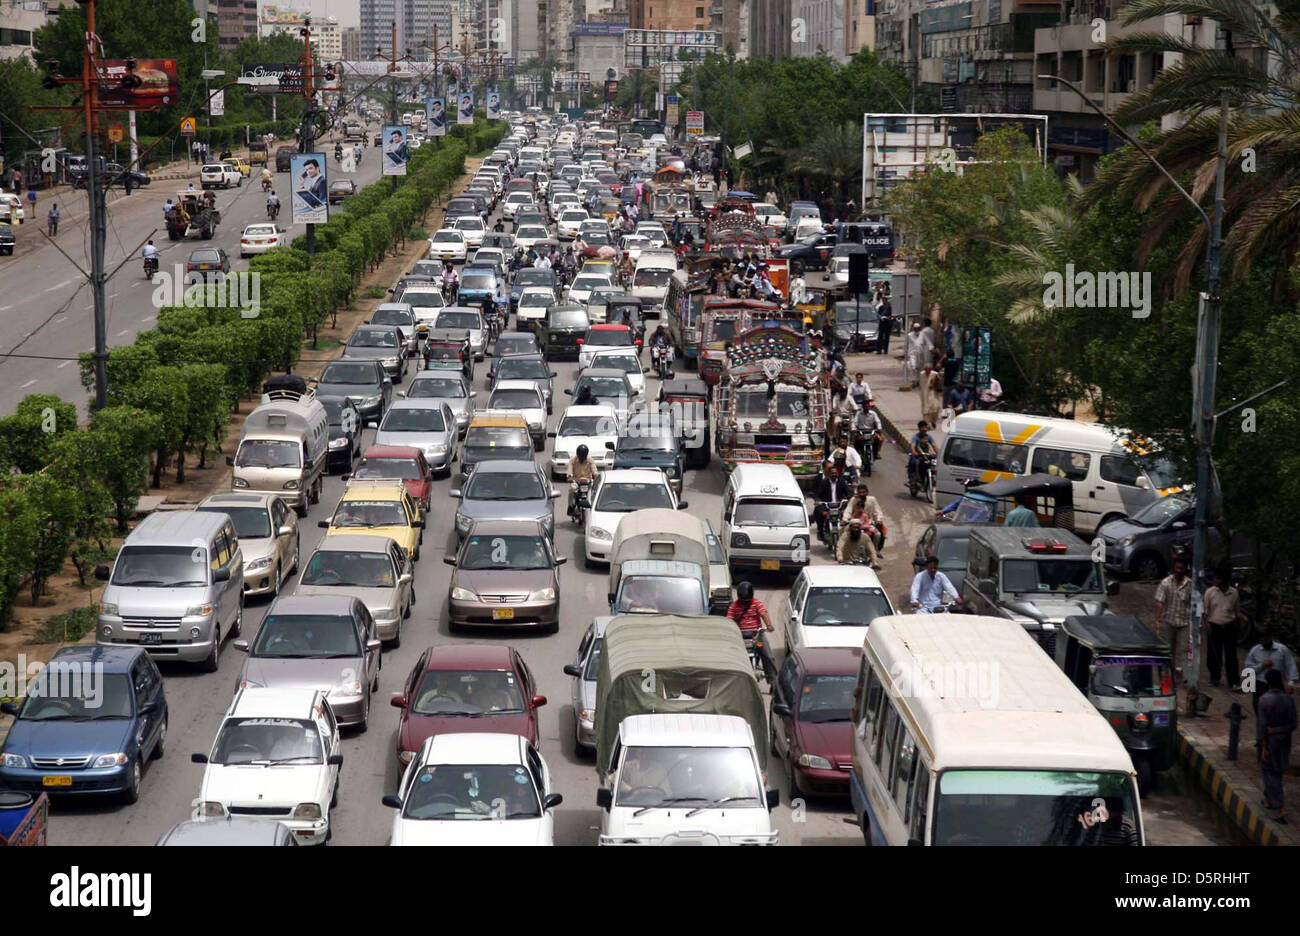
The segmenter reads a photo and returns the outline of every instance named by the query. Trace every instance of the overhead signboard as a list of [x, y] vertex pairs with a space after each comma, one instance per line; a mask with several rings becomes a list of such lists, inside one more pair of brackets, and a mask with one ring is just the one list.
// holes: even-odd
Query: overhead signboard
[[302, 67], [299, 63], [244, 63], [241, 67], [241, 77], [259, 79], [276, 78], [279, 84], [271, 85], [258, 85], [258, 90], [281, 93], [302, 93], [304, 89]]
[[679, 101], [679, 96], [674, 94], [670, 94], [665, 96], [665, 122], [670, 126], [674, 127], [680, 122]]
[[704, 132], [704, 123], [705, 115], [703, 111], [688, 111], [686, 114], [686, 135], [702, 135]]
[[683, 53], [692, 58], [702, 59], [707, 53], [721, 51], [721, 33], [699, 30], [686, 31], [676, 30], [628, 30], [623, 34], [624, 44], [625, 66], [631, 68], [644, 68], [657, 67], [677, 59]]
[[147, 110], [174, 104], [178, 98], [178, 75], [176, 61], [169, 59], [138, 59], [133, 73], [141, 82], [136, 88], [122, 88], [119, 83], [127, 76], [126, 60], [104, 60], [100, 62], [102, 83], [98, 98], [101, 103]]

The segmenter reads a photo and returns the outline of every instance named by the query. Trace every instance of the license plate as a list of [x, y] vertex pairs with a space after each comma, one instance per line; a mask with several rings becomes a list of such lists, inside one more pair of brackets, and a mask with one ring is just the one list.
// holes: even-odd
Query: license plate
[[761, 562], [761, 570], [766, 571], [780, 571], [780, 561], [775, 559], [763, 559]]
[[68, 775], [47, 775], [42, 778], [43, 787], [71, 787], [73, 778]]
[[161, 644], [163, 635], [160, 633], [142, 633], [140, 636], [140, 644]]
[[509, 620], [514, 618], [514, 609], [510, 608], [500, 608], [496, 609], [493, 609], [493, 620]]

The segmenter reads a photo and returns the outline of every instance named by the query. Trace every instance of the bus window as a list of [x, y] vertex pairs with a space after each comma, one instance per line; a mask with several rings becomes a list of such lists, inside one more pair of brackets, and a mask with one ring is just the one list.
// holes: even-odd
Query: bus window
[[1090, 463], [1090, 455], [1086, 453], [1044, 448], [1037, 448], [1033, 454], [1032, 473], [1044, 473], [1067, 478], [1073, 481], [1084, 481], [1088, 478]]
[[992, 442], [984, 440], [950, 436], [943, 454], [944, 465], [1017, 474], [1023, 472], [1029, 456], [1028, 446]]
[[928, 798], [930, 783], [930, 773], [924, 762], [918, 762], [916, 770], [916, 779], [914, 785], [914, 796], [911, 813], [911, 819], [910, 838], [924, 842], [928, 809]]
[[896, 805], [906, 824], [910, 819], [910, 809], [916, 765], [916, 743], [910, 732], [905, 728], [901, 728], [899, 750], [896, 758], [892, 782], [892, 791]]
[[876, 764], [882, 777], [887, 779], [891, 776], [894, 758], [897, 747], [897, 737], [900, 721], [897, 711], [893, 705], [886, 702], [883, 721], [883, 729], [880, 733], [881, 740], [875, 756]]

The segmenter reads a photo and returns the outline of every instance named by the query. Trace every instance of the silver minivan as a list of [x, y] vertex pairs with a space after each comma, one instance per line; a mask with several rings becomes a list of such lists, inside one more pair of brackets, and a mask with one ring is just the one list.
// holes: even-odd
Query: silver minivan
[[200, 663], [205, 671], [216, 672], [222, 640], [240, 634], [243, 616], [243, 560], [237, 535], [229, 515], [187, 510], [155, 512], [144, 519], [125, 540], [111, 569], [106, 564], [96, 568], [95, 577], [107, 582], [98, 607], [97, 642], [106, 645], [143, 646], [154, 659]]

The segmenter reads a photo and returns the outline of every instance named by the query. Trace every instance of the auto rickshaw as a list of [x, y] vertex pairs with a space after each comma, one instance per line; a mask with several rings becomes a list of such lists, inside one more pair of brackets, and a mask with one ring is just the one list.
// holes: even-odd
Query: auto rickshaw
[[941, 510], [944, 519], [961, 524], [1002, 524], [1008, 512], [1017, 506], [1017, 497], [1025, 495], [1035, 498], [1035, 510], [1040, 526], [1074, 530], [1073, 483], [1069, 479], [1043, 473], [1006, 478], [982, 484], [972, 483], [959, 498]]
[[813, 328], [824, 333], [827, 328], [833, 327], [834, 323], [832, 298], [826, 289], [812, 288], [806, 288], [804, 292], [804, 300], [797, 305], [796, 309], [804, 315], [813, 319]]
[[249, 160], [250, 165], [259, 165], [263, 166], [267, 165], [268, 159], [268, 148], [266, 142], [256, 141], [249, 142]]
[[461, 329], [430, 328], [423, 351], [425, 370], [451, 370], [460, 371], [468, 380], [473, 381], [474, 359], [470, 344], [469, 331]]
[[1113, 727], [1130, 755], [1137, 772], [1140, 794], [1145, 795], [1156, 773], [1172, 766], [1176, 758], [1177, 717], [1172, 658], [1168, 645], [1136, 617], [1127, 615], [1065, 617], [1056, 644], [1056, 663]]

